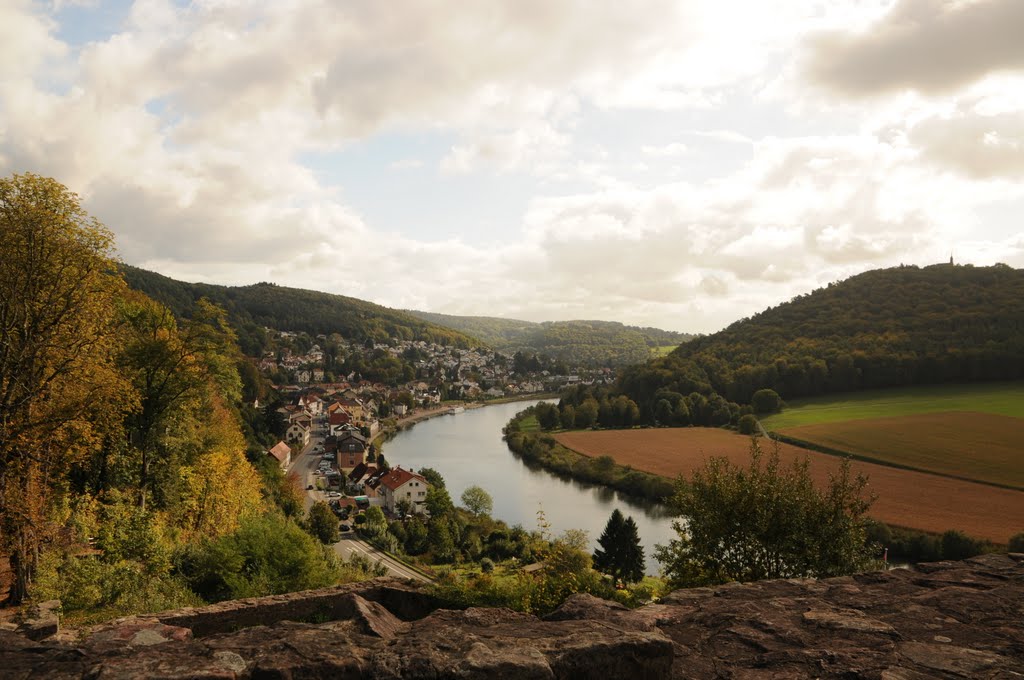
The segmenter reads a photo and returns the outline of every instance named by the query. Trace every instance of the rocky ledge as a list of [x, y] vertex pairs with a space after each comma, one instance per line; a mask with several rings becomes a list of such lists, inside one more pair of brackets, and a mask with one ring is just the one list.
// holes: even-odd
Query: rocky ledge
[[34, 641], [22, 633], [31, 630], [39, 638], [39, 627], [0, 631], [0, 675], [6, 678], [489, 678], [812, 678], [871, 678], [894, 680], [937, 678], [1024, 678], [1024, 555], [1011, 553], [824, 580], [782, 580], [677, 591], [656, 604], [632, 610], [585, 595], [576, 595], [543, 620], [502, 609], [446, 610], [412, 586], [386, 580], [125, 619], [89, 629], [66, 629]]

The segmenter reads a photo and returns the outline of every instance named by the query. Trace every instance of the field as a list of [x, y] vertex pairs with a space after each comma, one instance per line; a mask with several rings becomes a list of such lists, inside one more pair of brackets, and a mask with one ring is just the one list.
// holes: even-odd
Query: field
[[664, 345], [662, 346], [658, 346], [651, 349], [652, 358], [656, 358], [665, 356], [669, 354], [676, 349], [680, 345]]
[[780, 413], [761, 420], [766, 429], [776, 431], [807, 425], [852, 420], [955, 411], [972, 411], [1024, 418], [1024, 382], [1005, 383], [978, 383], [966, 385], [942, 385], [855, 392], [803, 400], [794, 400]]
[[971, 480], [1024, 489], [1024, 419], [985, 413], [949, 412], [835, 422], [783, 429], [781, 434], [818, 445], [887, 463]]
[[[869, 490], [879, 497], [868, 514], [888, 524], [935, 532], [957, 529], [974, 536], [1005, 544], [1009, 537], [1024, 530], [1024, 492], [882, 465], [855, 461], [852, 470], [869, 476]], [[554, 436], [562, 445], [589, 456], [611, 456], [618, 464], [668, 477], [689, 476], [711, 456], [724, 456], [737, 465], [745, 465], [749, 460], [750, 438], [721, 429], [709, 428], [660, 428], [653, 429], [567, 432]], [[815, 481], [823, 486], [840, 462], [838, 458], [787, 445], [781, 445], [780, 453], [784, 462], [807, 456]]]

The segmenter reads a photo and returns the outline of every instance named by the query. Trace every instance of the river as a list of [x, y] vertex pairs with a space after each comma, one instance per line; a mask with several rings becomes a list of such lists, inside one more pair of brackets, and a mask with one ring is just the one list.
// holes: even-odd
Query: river
[[502, 439], [502, 427], [518, 412], [537, 402], [525, 401], [488, 406], [422, 421], [398, 433], [382, 447], [389, 464], [416, 469], [430, 466], [443, 476], [452, 499], [458, 504], [462, 493], [469, 486], [478, 484], [492, 496], [494, 503], [492, 516], [511, 525], [519, 524], [529, 530], [538, 529], [537, 512], [542, 509], [554, 535], [573, 528], [587, 531], [593, 551], [612, 511], [617, 507], [625, 516], [632, 516], [637, 524], [645, 555], [647, 574], [658, 574], [660, 565], [653, 558], [654, 545], [667, 543], [675, 535], [671, 527], [671, 518], [662, 506], [633, 499], [610, 489], [559, 477], [541, 468], [529, 466], [513, 454]]

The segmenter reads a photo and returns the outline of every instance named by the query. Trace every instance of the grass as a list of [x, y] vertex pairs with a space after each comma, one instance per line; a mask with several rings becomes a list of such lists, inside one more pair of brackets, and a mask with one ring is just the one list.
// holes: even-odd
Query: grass
[[780, 434], [797, 441], [808, 442], [816, 447], [844, 452], [866, 460], [1000, 486], [1024, 490], [1024, 459], [1020, 444], [1024, 437], [1024, 419], [979, 412], [944, 412], [814, 424], [782, 430]]
[[540, 427], [537, 418], [532, 415], [520, 420], [520, 432], [540, 432]]
[[795, 400], [780, 413], [761, 419], [766, 429], [780, 431], [796, 427], [853, 420], [956, 411], [970, 411], [1024, 418], [1024, 382], [980, 383], [964, 385], [941, 385], [866, 391]]
[[669, 354], [676, 349], [680, 345], [663, 345], [651, 349], [651, 354], [652, 358], [657, 358], [665, 356]]

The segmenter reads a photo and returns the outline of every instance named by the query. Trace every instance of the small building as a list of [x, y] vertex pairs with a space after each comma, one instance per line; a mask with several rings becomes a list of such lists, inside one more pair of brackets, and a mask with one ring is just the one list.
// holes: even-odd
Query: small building
[[396, 466], [381, 476], [377, 487], [378, 493], [383, 499], [384, 506], [389, 512], [395, 513], [398, 501], [407, 500], [413, 513], [422, 513], [429, 485], [425, 478], [420, 475]]
[[289, 445], [283, 441], [279, 441], [276, 445], [267, 451], [267, 455], [271, 456], [277, 460], [282, 470], [286, 470], [290, 466], [291, 458], [291, 449]]

